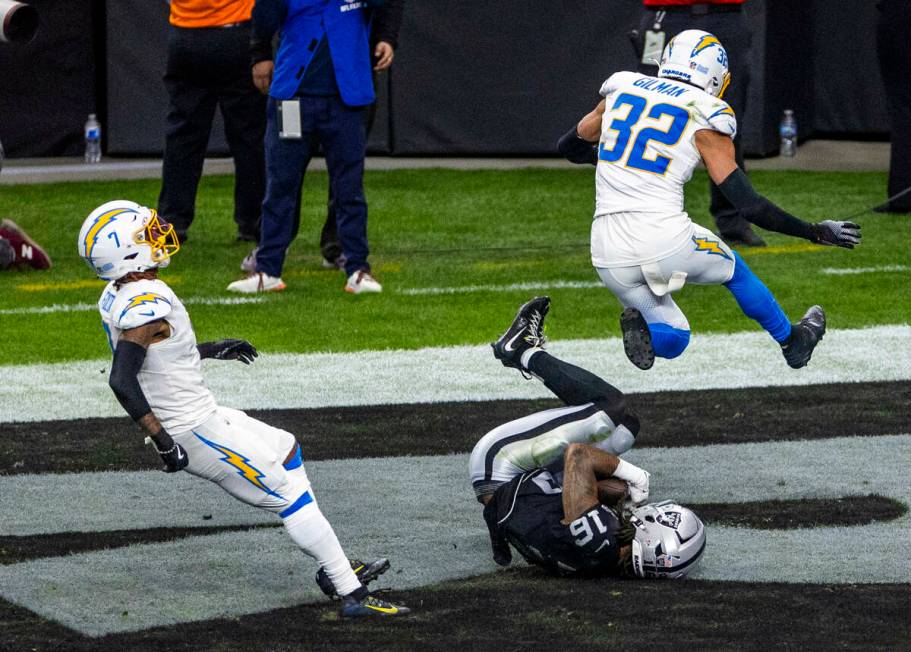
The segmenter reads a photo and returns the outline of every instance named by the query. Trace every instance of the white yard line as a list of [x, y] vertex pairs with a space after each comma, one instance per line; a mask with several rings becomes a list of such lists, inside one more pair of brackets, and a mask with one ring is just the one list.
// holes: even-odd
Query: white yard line
[[[488, 345], [403, 350], [300, 354], [262, 354], [253, 365], [205, 360], [206, 380], [221, 404], [242, 409], [267, 409], [551, 397], [541, 382], [523, 380], [517, 371], [503, 368], [493, 357]], [[786, 366], [777, 344], [763, 331], [728, 334], [695, 335], [687, 351], [674, 361], [659, 360], [651, 371], [640, 371], [628, 362], [619, 339], [554, 341], [548, 348], [552, 353], [597, 373], [627, 393], [642, 392], [768, 386], [788, 386], [846, 382], [911, 380], [911, 325], [894, 325], [860, 329], [829, 330], [807, 369], [793, 370]], [[107, 385], [109, 359], [76, 362], [0, 367], [0, 422], [124, 416]]]
[[585, 289], [602, 287], [602, 283], [595, 281], [565, 281], [556, 280], [552, 281], [529, 282], [499, 285], [478, 285], [442, 287], [407, 288], [395, 291], [396, 294], [413, 296], [424, 295], [442, 295], [485, 292], [534, 291], [539, 290], [562, 289]]
[[904, 272], [911, 271], [911, 267], [904, 265], [886, 265], [882, 266], [857, 268], [822, 268], [819, 273], [826, 275], [852, 275], [872, 273], [885, 273]]
[[[54, 304], [49, 306], [29, 307], [6, 309], [0, 309], [0, 316], [7, 315], [47, 314], [73, 312], [98, 311], [98, 305], [93, 303], [77, 303], [75, 304]], [[182, 303], [196, 305], [234, 305], [260, 303], [266, 300], [265, 297], [256, 296], [252, 297], [188, 297]]]

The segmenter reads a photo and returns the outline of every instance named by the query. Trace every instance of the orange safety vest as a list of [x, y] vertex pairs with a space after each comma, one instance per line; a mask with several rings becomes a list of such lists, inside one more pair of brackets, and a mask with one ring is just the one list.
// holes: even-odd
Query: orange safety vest
[[170, 7], [170, 23], [176, 27], [189, 28], [216, 27], [250, 20], [255, 0], [171, 0]]

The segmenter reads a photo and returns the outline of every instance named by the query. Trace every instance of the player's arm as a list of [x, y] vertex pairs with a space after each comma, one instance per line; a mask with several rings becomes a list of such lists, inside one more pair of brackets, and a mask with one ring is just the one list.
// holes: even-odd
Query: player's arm
[[735, 159], [733, 140], [727, 135], [711, 129], [701, 129], [695, 133], [695, 144], [705, 164], [710, 177], [724, 195], [745, 219], [765, 229], [803, 238], [819, 244], [852, 248], [861, 241], [860, 225], [850, 222], [826, 220], [815, 224], [805, 222], [783, 210], [756, 192], [745, 173], [738, 166]]
[[200, 343], [196, 346], [201, 359], [238, 360], [245, 364], [249, 364], [258, 356], [258, 352], [254, 346], [246, 340], [238, 339], [225, 339], [223, 340]]
[[631, 498], [636, 505], [647, 501], [649, 489], [649, 474], [642, 469], [616, 456], [589, 445], [573, 443], [566, 450], [564, 456], [564, 477], [562, 490], [564, 514], [564, 523], [568, 523], [576, 519], [596, 505], [600, 504], [598, 481], [612, 476], [628, 483]]
[[602, 117], [605, 110], [605, 100], [601, 100], [595, 109], [581, 119], [577, 125], [562, 136], [557, 143], [558, 151], [571, 162], [582, 164], [597, 164], [597, 144], [600, 139]]
[[257, 0], [252, 11], [252, 25], [250, 41], [250, 50], [253, 82], [256, 88], [263, 94], [268, 94], [274, 70], [272, 39], [281, 28], [287, 15], [287, 5], [286, 0]]
[[170, 437], [152, 411], [139, 383], [137, 376], [143, 366], [148, 346], [170, 336], [170, 327], [165, 320], [157, 320], [122, 332], [115, 349], [110, 377], [109, 384], [118, 400], [130, 417], [139, 424], [152, 440], [165, 465], [163, 470], [167, 472], [176, 472], [187, 466], [188, 460], [186, 451]]

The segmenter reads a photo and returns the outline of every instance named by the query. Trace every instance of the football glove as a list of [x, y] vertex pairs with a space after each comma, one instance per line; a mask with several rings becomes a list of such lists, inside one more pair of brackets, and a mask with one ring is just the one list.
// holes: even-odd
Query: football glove
[[182, 470], [188, 465], [189, 461], [188, 455], [185, 449], [178, 443], [176, 443], [166, 431], [162, 429], [158, 434], [146, 440], [151, 442], [164, 463], [163, 472], [172, 473]]
[[826, 220], [812, 225], [812, 230], [813, 236], [812, 241], [817, 244], [836, 246], [852, 249], [861, 242], [861, 226], [852, 222]]
[[246, 364], [250, 364], [258, 355], [256, 348], [246, 340], [236, 339], [226, 339], [218, 341], [202, 343], [198, 345], [199, 354], [203, 358], [210, 358], [220, 360], [238, 360]]

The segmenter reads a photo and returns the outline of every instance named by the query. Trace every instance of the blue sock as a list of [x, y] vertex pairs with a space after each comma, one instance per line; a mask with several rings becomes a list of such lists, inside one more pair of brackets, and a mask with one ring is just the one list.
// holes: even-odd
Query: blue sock
[[649, 323], [648, 326], [651, 336], [652, 345], [655, 352], [656, 356], [668, 359], [674, 358], [680, 355], [686, 348], [689, 342], [690, 336], [690, 331], [676, 328], [664, 323]]
[[735, 262], [734, 274], [730, 281], [724, 284], [733, 295], [745, 315], [756, 321], [779, 343], [787, 341], [791, 333], [791, 325], [787, 317], [769, 290], [757, 276], [750, 269], [737, 252], [734, 252]]

